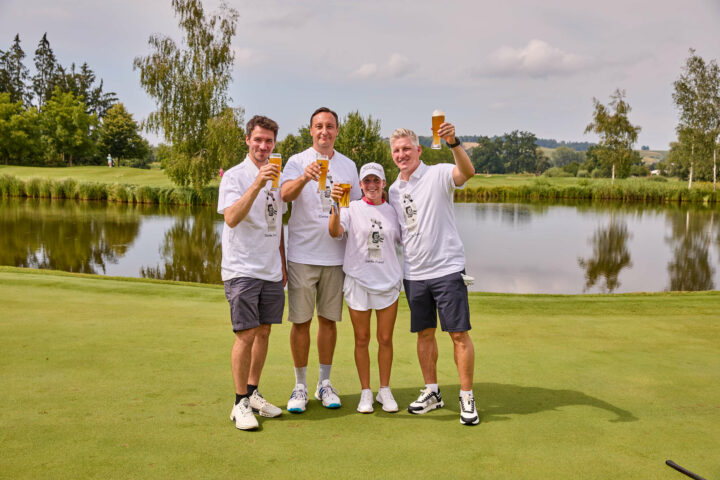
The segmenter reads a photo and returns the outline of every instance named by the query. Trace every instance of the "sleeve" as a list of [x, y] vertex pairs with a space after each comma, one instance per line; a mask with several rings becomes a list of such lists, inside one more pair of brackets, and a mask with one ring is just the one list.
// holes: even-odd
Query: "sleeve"
[[359, 185], [359, 178], [357, 170], [353, 162], [352, 174], [353, 172], [352, 185], [350, 195], [350, 201], [358, 200], [362, 198], [362, 192]]
[[246, 188], [242, 188], [241, 184], [238, 180], [235, 175], [230, 175], [224, 174], [221, 180], [218, 197], [218, 213], [223, 214], [225, 209], [234, 204], [245, 192]]
[[350, 220], [350, 211], [349, 213], [350, 208], [341, 208], [340, 211], [340, 224], [344, 230], [345, 234], [347, 234], [349, 230], [351, 221]]
[[288, 161], [285, 166], [281, 173], [280, 180], [280, 185], [287, 181], [294, 180], [300, 176], [304, 171], [301, 161], [299, 159], [298, 155], [293, 155]]
[[452, 193], [456, 189], [460, 190], [465, 188], [467, 182], [462, 184], [463, 185], [456, 186], [454, 182], [453, 175], [453, 171], [456, 165], [452, 164], [448, 164], [448, 171], [446, 180], [449, 182], [448, 187], [448, 191]]

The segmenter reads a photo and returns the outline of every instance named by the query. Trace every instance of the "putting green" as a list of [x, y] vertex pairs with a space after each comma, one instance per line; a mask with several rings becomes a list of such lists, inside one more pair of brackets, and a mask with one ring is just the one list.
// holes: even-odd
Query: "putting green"
[[[683, 479], [683, 475], [664, 465], [667, 458], [707, 478], [720, 478], [720, 435], [720, 292], [577, 296], [471, 294], [471, 307], [477, 363], [474, 390], [483, 422], [474, 428], [459, 425], [458, 384], [448, 335], [439, 335], [439, 380], [447, 407], [418, 417], [405, 412], [358, 414], [359, 385], [353, 363], [352, 334], [348, 318], [340, 325], [332, 377], [344, 403], [340, 410], [325, 410], [312, 400], [306, 413], [261, 420], [259, 432], [238, 432], [228, 418], [233, 397], [228, 357], [233, 339], [222, 287], [143, 280], [119, 279], [0, 267], [0, 450], [0, 478], [258, 478], [589, 478]], [[405, 300], [401, 297], [391, 387], [402, 409], [417, 396], [421, 381]], [[294, 383], [288, 340], [289, 326], [275, 326], [260, 389], [268, 400], [283, 407]], [[316, 381], [317, 355], [312, 345], [308, 381]], [[377, 389], [377, 372], [373, 370], [373, 390]]]

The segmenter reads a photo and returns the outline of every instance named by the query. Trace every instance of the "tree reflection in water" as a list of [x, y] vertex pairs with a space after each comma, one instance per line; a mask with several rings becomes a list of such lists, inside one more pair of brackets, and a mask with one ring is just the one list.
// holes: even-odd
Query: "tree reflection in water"
[[133, 208], [126, 205], [106, 205], [102, 203], [39, 199], [18, 202], [14, 199], [1, 199], [0, 204], [0, 230], [6, 233], [0, 236], [0, 264], [31, 268], [49, 269], [85, 273], [105, 273], [107, 263], [117, 263], [134, 241], [139, 231], [140, 216]]
[[142, 277], [161, 279], [205, 283], [221, 283], [220, 267], [221, 261], [221, 236], [215, 227], [218, 220], [222, 218], [211, 208], [194, 208], [175, 213], [179, 215], [171, 229], [165, 232], [163, 242], [159, 250], [163, 262], [155, 267], [142, 267], [141, 272]]
[[714, 223], [714, 212], [688, 211], [685, 212], [674, 211], [668, 214], [667, 218], [671, 228], [671, 236], [666, 238], [666, 242], [671, 246], [673, 257], [668, 264], [669, 282], [668, 291], [691, 291], [710, 290], [714, 289], [713, 277], [715, 273], [715, 269], [711, 264], [709, 256], [710, 246], [713, 237]]
[[600, 279], [604, 280], [604, 285], [598, 285], [604, 293], [611, 293], [620, 286], [619, 275], [622, 268], [632, 268], [631, 258], [627, 245], [627, 240], [631, 237], [626, 222], [615, 221], [611, 212], [610, 222], [607, 227], [598, 228], [589, 242], [593, 247], [593, 255], [587, 259], [578, 258], [578, 265], [584, 269], [586, 282], [584, 290], [586, 292], [592, 288]]

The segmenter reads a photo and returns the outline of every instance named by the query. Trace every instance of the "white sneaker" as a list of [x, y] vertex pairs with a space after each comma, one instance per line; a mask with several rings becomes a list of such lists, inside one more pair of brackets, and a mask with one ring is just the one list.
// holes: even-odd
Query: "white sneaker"
[[357, 409], [358, 412], [363, 413], [372, 413], [374, 410], [373, 406], [372, 391], [369, 389], [362, 389], [360, 399]]
[[398, 405], [393, 396], [389, 387], [385, 387], [380, 389], [375, 399], [382, 405], [382, 409], [387, 412], [398, 412]]
[[315, 393], [315, 397], [317, 400], [321, 400], [324, 407], [332, 409], [338, 408], [342, 405], [335, 389], [333, 388], [329, 379], [325, 379], [321, 384], [318, 384], [317, 389]]
[[479, 422], [479, 416], [477, 412], [474, 400], [474, 397], [472, 393], [464, 395], [460, 395], [460, 408], [461, 412], [460, 423], [468, 426], [477, 425]]
[[287, 409], [289, 412], [296, 413], [301, 413], [305, 411], [308, 400], [308, 394], [306, 386], [301, 384], [297, 384], [294, 389], [289, 400], [288, 399]]
[[281, 409], [265, 400], [258, 390], [256, 389], [253, 393], [249, 398], [249, 403], [253, 413], [259, 414], [260, 416], [267, 417], [276, 417], [281, 415], [282, 411]]
[[229, 418], [235, 423], [236, 428], [243, 430], [252, 430], [257, 429], [259, 425], [252, 411], [248, 398], [243, 398], [240, 402], [234, 405]]
[[412, 414], [424, 414], [431, 410], [443, 407], [444, 403], [441, 396], [440, 391], [434, 393], [428, 386], [427, 388], [422, 389], [419, 397], [408, 406], [408, 412]]

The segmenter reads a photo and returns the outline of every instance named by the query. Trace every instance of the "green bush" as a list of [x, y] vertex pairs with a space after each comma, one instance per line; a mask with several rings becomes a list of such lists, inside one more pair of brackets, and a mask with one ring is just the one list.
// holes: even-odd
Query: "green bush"
[[82, 182], [77, 185], [77, 195], [79, 199], [84, 200], [103, 200], [107, 199], [108, 195], [107, 188], [109, 187], [106, 185], [93, 182]]
[[138, 187], [135, 192], [135, 196], [137, 203], [150, 204], [158, 203], [158, 196], [155, 188], [146, 185]]
[[655, 182], [666, 182], [669, 180], [665, 177], [657, 175], [649, 176], [647, 180]]
[[42, 180], [38, 178], [30, 178], [25, 182], [24, 187], [24, 193], [26, 197], [32, 198], [36, 198], [40, 197], [40, 189]]

